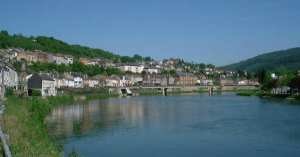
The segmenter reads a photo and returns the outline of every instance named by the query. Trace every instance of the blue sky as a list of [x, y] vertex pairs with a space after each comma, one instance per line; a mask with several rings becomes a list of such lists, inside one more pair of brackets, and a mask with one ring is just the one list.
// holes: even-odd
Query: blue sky
[[25, 35], [44, 35], [51, 36], [75, 44], [80, 44], [105, 49], [123, 55], [132, 55], [137, 53], [146, 56], [152, 56], [158, 59], [169, 57], [179, 57], [190, 61], [210, 63], [221, 65], [231, 63], [266, 52], [300, 46], [300, 0], [46, 0], [0, 0], [0, 29], [8, 30], [11, 33], [21, 33]]

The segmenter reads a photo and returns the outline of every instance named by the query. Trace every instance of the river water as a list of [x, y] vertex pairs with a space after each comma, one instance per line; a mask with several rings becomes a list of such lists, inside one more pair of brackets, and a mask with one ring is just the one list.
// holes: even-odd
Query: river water
[[201, 156], [206, 157], [232, 157], [236, 156], [251, 157], [300, 157], [300, 103], [277, 99], [263, 99], [256, 97], [240, 97], [230, 93], [226, 93], [221, 95], [209, 96], [205, 94], [199, 94], [179, 96], [152, 96], [142, 97], [112, 98], [104, 100], [97, 100], [84, 103], [78, 103], [68, 106], [64, 106], [54, 109], [52, 113], [46, 118], [49, 133], [57, 138], [58, 142], [62, 144], [66, 155], [74, 150], [84, 157], [197, 157]]

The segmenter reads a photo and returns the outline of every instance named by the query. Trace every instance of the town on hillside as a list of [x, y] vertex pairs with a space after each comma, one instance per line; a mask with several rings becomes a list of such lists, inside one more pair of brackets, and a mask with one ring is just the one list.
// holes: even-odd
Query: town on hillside
[[1, 83], [2, 81], [1, 92], [3, 96], [5, 89], [9, 88], [20, 94], [31, 95], [39, 94], [43, 96], [55, 96], [64, 89], [89, 88], [99, 88], [108, 87], [112, 88], [141, 87], [196, 87], [229, 86], [255, 86], [259, 85], [258, 80], [252, 76], [248, 76], [246, 72], [223, 71], [211, 65], [187, 63], [180, 59], [171, 58], [160, 61], [153, 60], [130, 63], [126, 63], [114, 62], [108, 59], [100, 58], [77, 58], [71, 55], [55, 53], [45, 52], [38, 50], [29, 51], [19, 48], [10, 48], [6, 49], [0, 49], [1, 61]]

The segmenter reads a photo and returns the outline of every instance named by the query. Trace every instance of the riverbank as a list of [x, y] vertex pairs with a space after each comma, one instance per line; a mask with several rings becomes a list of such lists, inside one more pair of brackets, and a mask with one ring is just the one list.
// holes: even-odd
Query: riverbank
[[6, 110], [1, 123], [3, 127], [5, 133], [9, 135], [9, 139], [8, 139], [11, 151], [13, 156], [17, 157], [32, 156], [40, 156], [51, 157], [60, 156], [60, 149], [53, 139], [48, 135], [46, 127], [44, 123], [44, 119], [49, 112], [56, 106], [73, 102], [73, 96], [66, 96], [43, 98], [39, 97], [23, 98], [12, 96], [7, 98], [6, 103]]
[[236, 95], [241, 96], [258, 96], [262, 98], [277, 98], [282, 99], [293, 100], [300, 101], [300, 95], [279, 95], [271, 94], [270, 92], [266, 92], [261, 90], [243, 90], [239, 91], [236, 91]]
[[238, 96], [260, 96], [262, 94], [260, 90], [237, 90], [239, 91], [235, 91]]
[[5, 102], [6, 108], [5, 113], [1, 120], [1, 126], [3, 126], [4, 132], [9, 136], [8, 140], [13, 157], [35, 156], [52, 157], [57, 157], [62, 156], [62, 151], [61, 146], [57, 145], [56, 141], [48, 134], [46, 126], [44, 122], [45, 117], [50, 113], [52, 109], [58, 106], [62, 105], [66, 105], [70, 104], [75, 101], [80, 101], [94, 99], [102, 99], [114, 96], [116, 95], [107, 95], [103, 92], [91, 94], [90, 93], [83, 96], [76, 94], [53, 97], [41, 98], [43, 97], [30, 97], [24, 98], [13, 96], [7, 97]]

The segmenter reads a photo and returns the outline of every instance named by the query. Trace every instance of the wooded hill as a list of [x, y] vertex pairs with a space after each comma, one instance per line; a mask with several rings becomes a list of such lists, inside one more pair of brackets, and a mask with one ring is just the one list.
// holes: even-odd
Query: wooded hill
[[222, 69], [227, 70], [240, 70], [253, 71], [253, 72], [261, 70], [275, 70], [281, 68], [285, 68], [291, 70], [299, 70], [300, 68], [300, 47], [296, 47], [298, 48], [292, 48], [290, 49], [277, 51], [264, 54], [242, 61], [238, 63], [232, 64], [225, 66], [221, 67]]
[[112, 60], [116, 62], [137, 62], [143, 60], [151, 60], [151, 58], [149, 57], [143, 57], [139, 55], [135, 55], [132, 57], [126, 56], [122, 56], [115, 54], [111, 52], [96, 48], [92, 48], [84, 46], [78, 45], [72, 45], [52, 37], [41, 36], [33, 37], [34, 36], [27, 37], [20, 34], [10, 34], [6, 31], [1, 31], [0, 34], [0, 48], [22, 48], [28, 50], [39, 50], [47, 52], [56, 53], [66, 54], [71, 55], [75, 57], [101, 58]]

